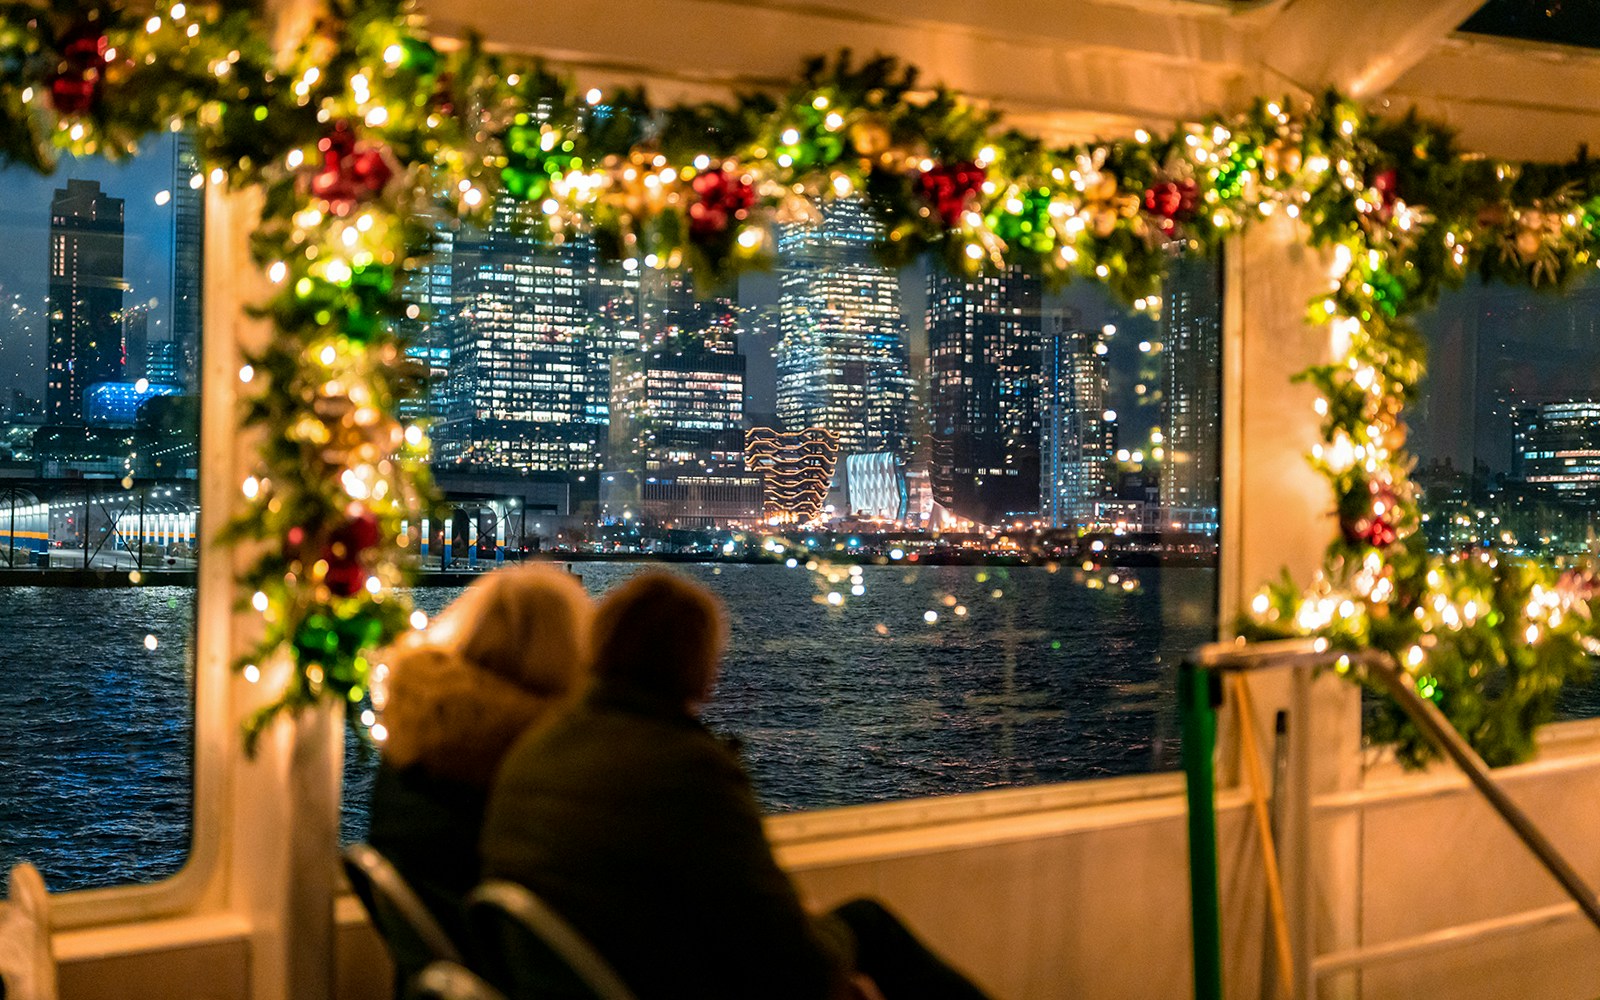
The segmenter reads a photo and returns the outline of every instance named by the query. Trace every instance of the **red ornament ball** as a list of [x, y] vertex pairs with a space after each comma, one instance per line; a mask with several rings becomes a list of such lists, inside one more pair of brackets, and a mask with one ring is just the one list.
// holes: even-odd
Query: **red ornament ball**
[[1368, 498], [1365, 508], [1358, 516], [1340, 517], [1341, 534], [1347, 543], [1352, 545], [1367, 544], [1381, 549], [1398, 541], [1398, 533], [1394, 519], [1398, 508], [1399, 498], [1391, 483], [1379, 480], [1369, 482], [1367, 489]]
[[365, 584], [368, 574], [358, 560], [330, 560], [323, 580], [330, 592], [338, 597], [349, 597], [359, 592]]
[[328, 565], [323, 581], [333, 595], [343, 597], [352, 596], [364, 587], [369, 574], [365, 564], [368, 554], [380, 543], [382, 536], [381, 525], [376, 515], [364, 507], [352, 506], [348, 519], [333, 530], [322, 553], [322, 560]]
[[985, 169], [973, 162], [939, 164], [918, 173], [916, 180], [917, 193], [938, 215], [946, 228], [953, 228], [959, 225], [964, 214], [976, 201], [987, 179]]
[[359, 142], [354, 129], [348, 121], [339, 121], [333, 131], [318, 141], [318, 149], [323, 159], [310, 184], [312, 194], [327, 201], [335, 215], [347, 215], [358, 202], [369, 200], [382, 192], [394, 175], [381, 145]]
[[1397, 171], [1393, 168], [1388, 168], [1373, 175], [1368, 186], [1377, 196], [1377, 202], [1372, 206], [1371, 213], [1386, 223], [1392, 218], [1396, 205], [1399, 199]]
[[1156, 218], [1161, 229], [1169, 234], [1175, 230], [1178, 224], [1193, 218], [1198, 202], [1199, 186], [1192, 180], [1173, 181], [1169, 180], [1155, 183], [1145, 191], [1144, 205], [1147, 212]]
[[1370, 523], [1364, 535], [1364, 540], [1374, 547], [1383, 548], [1394, 543], [1398, 537], [1396, 529], [1384, 518], [1373, 518]]
[[377, 516], [365, 508], [358, 508], [351, 512], [350, 519], [334, 531], [331, 541], [343, 545], [352, 557], [359, 557], [378, 545], [381, 539], [381, 529]]
[[688, 207], [690, 237], [698, 241], [716, 239], [727, 233], [734, 222], [744, 220], [755, 203], [755, 189], [742, 174], [727, 170], [706, 171], [695, 176], [690, 185], [697, 198]]
[[107, 37], [94, 27], [81, 26], [68, 32], [60, 42], [61, 61], [49, 80], [52, 107], [61, 115], [74, 115], [86, 113], [92, 108], [99, 96], [108, 43]]

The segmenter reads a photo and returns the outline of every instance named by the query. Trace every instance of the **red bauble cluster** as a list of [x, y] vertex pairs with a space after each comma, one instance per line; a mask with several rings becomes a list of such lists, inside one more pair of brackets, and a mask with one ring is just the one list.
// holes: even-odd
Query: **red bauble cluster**
[[754, 187], [742, 174], [725, 170], [701, 172], [690, 182], [697, 199], [688, 207], [690, 237], [698, 241], [714, 240], [726, 234], [734, 223], [747, 218], [756, 198]]
[[334, 530], [322, 554], [322, 560], [328, 564], [324, 582], [334, 596], [349, 597], [361, 590], [369, 575], [365, 562], [368, 555], [381, 541], [381, 527], [375, 514], [365, 508], [354, 508], [348, 519]]
[[1162, 231], [1170, 236], [1180, 224], [1193, 218], [1199, 199], [1199, 188], [1194, 180], [1159, 181], [1146, 190], [1143, 198], [1145, 210], [1155, 218]]
[[1366, 508], [1360, 516], [1352, 518], [1341, 518], [1340, 525], [1341, 532], [1346, 542], [1353, 545], [1364, 543], [1381, 549], [1398, 541], [1398, 531], [1395, 525], [1395, 519], [1398, 512], [1398, 497], [1391, 484], [1373, 480], [1368, 487], [1369, 497]]
[[954, 228], [959, 224], [964, 213], [975, 204], [987, 178], [984, 168], [971, 161], [953, 164], [940, 164], [919, 172], [916, 178], [916, 189], [918, 196], [932, 207], [947, 228]]
[[311, 193], [327, 202], [335, 215], [347, 215], [357, 203], [371, 199], [382, 192], [395, 174], [380, 145], [358, 142], [354, 129], [347, 121], [339, 121], [332, 132], [317, 142], [323, 161], [311, 180]]
[[1377, 172], [1370, 180], [1368, 186], [1376, 194], [1377, 198], [1371, 209], [1371, 214], [1387, 224], [1393, 216], [1396, 204], [1399, 199], [1398, 188], [1398, 173], [1393, 167]]
[[1364, 537], [1367, 543], [1378, 548], [1386, 547], [1394, 543], [1398, 537], [1397, 531], [1389, 521], [1380, 517], [1376, 517], [1371, 520]]
[[60, 42], [61, 59], [56, 71], [49, 79], [51, 102], [56, 111], [63, 115], [77, 115], [89, 111], [99, 96], [108, 43], [107, 37], [96, 28], [89, 26], [81, 26], [68, 32]]

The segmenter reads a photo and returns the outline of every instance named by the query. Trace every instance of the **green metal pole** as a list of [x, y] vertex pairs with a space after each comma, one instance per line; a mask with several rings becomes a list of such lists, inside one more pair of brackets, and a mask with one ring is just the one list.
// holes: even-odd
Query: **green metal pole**
[[1218, 858], [1215, 805], [1214, 751], [1216, 738], [1216, 707], [1220, 700], [1219, 676], [1186, 662], [1180, 666], [1178, 687], [1181, 737], [1181, 757], [1186, 777], [1187, 793], [1193, 963], [1195, 1000], [1223, 1000], [1222, 980]]

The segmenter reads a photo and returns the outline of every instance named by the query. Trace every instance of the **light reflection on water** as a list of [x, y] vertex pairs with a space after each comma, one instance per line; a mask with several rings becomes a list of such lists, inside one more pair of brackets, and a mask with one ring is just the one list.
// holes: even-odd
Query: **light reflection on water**
[[[733, 623], [721, 684], [706, 719], [716, 730], [739, 738], [763, 803], [783, 811], [1175, 768], [1177, 764], [1170, 669], [1182, 651], [1209, 638], [1214, 627], [1214, 571], [1136, 570], [1146, 587], [1137, 593], [1094, 591], [1040, 568], [865, 567], [865, 594], [836, 607], [818, 601], [832, 587], [813, 573], [774, 565], [678, 565], [670, 568], [705, 582], [728, 603]], [[0, 872], [21, 859], [35, 862], [56, 890], [156, 880], [176, 872], [186, 855], [190, 823], [192, 589], [101, 590], [7, 588], [0, 595]], [[343, 834], [347, 841], [363, 836], [372, 758], [349, 754]], [[596, 594], [639, 569], [636, 564], [582, 563], [573, 567]], [[434, 613], [460, 593], [459, 588], [422, 588], [415, 599]]]
[[[1197, 569], [1131, 570], [1146, 586], [1137, 592], [1087, 590], [1068, 573], [1027, 568], [865, 566], [865, 594], [834, 608], [820, 599], [830, 590], [849, 591], [805, 570], [772, 565], [690, 565], [665, 567], [700, 580], [724, 598], [731, 615], [730, 646], [715, 700], [705, 714], [713, 729], [738, 738], [763, 805], [777, 812], [1176, 768], [1175, 705], [1169, 673], [1184, 651], [1213, 637], [1215, 572]], [[353, 757], [346, 771], [345, 839], [361, 839], [371, 767]], [[598, 594], [639, 569], [633, 564], [575, 563], [590, 593]], [[461, 591], [432, 588], [418, 592], [418, 603], [433, 614]], [[936, 624], [924, 622], [928, 610], [940, 613]]]

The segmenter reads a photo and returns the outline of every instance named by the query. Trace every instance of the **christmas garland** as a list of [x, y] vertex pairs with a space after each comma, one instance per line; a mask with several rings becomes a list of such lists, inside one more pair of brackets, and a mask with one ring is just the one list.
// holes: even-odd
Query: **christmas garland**
[[[248, 424], [261, 433], [259, 469], [241, 485], [248, 504], [222, 535], [261, 553], [242, 579], [243, 602], [264, 616], [263, 642], [238, 665], [254, 681], [264, 659], [287, 649], [294, 667], [287, 685], [247, 726], [251, 740], [276, 713], [336, 698], [356, 717], [374, 671], [366, 656], [414, 624], [399, 588], [407, 581], [407, 514], [425, 494], [423, 429], [399, 424], [396, 403], [418, 388], [400, 333], [419, 313], [405, 298], [406, 273], [425, 255], [430, 221], [447, 215], [481, 223], [505, 197], [524, 201], [529, 230], [552, 244], [582, 236], [646, 268], [688, 266], [709, 282], [774, 263], [774, 225], [814, 220], [822, 200], [859, 196], [883, 226], [885, 259], [897, 263], [931, 251], [966, 275], [1020, 263], [1055, 284], [1082, 277], [1103, 281], [1138, 309], [1159, 310], [1161, 278], [1174, 249], [1205, 255], [1252, 222], [1280, 213], [1302, 220], [1312, 245], [1334, 250], [1338, 271], [1308, 317], [1335, 330], [1344, 358], [1303, 375], [1319, 389], [1324, 441], [1312, 458], [1333, 488], [1341, 531], [1309, 591], [1285, 579], [1254, 598], [1246, 635], [1318, 635], [1342, 648], [1390, 651], [1492, 764], [1525, 759], [1564, 682], [1587, 669], [1593, 579], [1488, 550], [1433, 557], [1423, 549], [1401, 414], [1423, 376], [1424, 344], [1408, 318], [1469, 276], [1555, 287], [1593, 262], [1600, 171], [1583, 159], [1559, 167], [1502, 163], [1459, 154], [1446, 131], [1420, 119], [1381, 120], [1342, 96], [1268, 103], [1157, 135], [1059, 148], [1000, 125], [995, 115], [889, 59], [813, 61], [787, 94], [750, 94], [722, 103], [653, 107], [640, 91], [583, 91], [532, 61], [436, 44], [398, 2], [340, 0], [284, 60], [264, 47], [270, 33], [256, 15], [214, 3], [0, 4], [0, 156], [46, 171], [60, 152], [125, 155], [150, 131], [190, 128], [213, 181], [264, 192], [253, 252], [276, 290], [261, 307], [274, 336], [244, 369]], [[1427, 743], [1396, 710], [1384, 709], [1373, 732], [1412, 764], [1426, 758]]]

